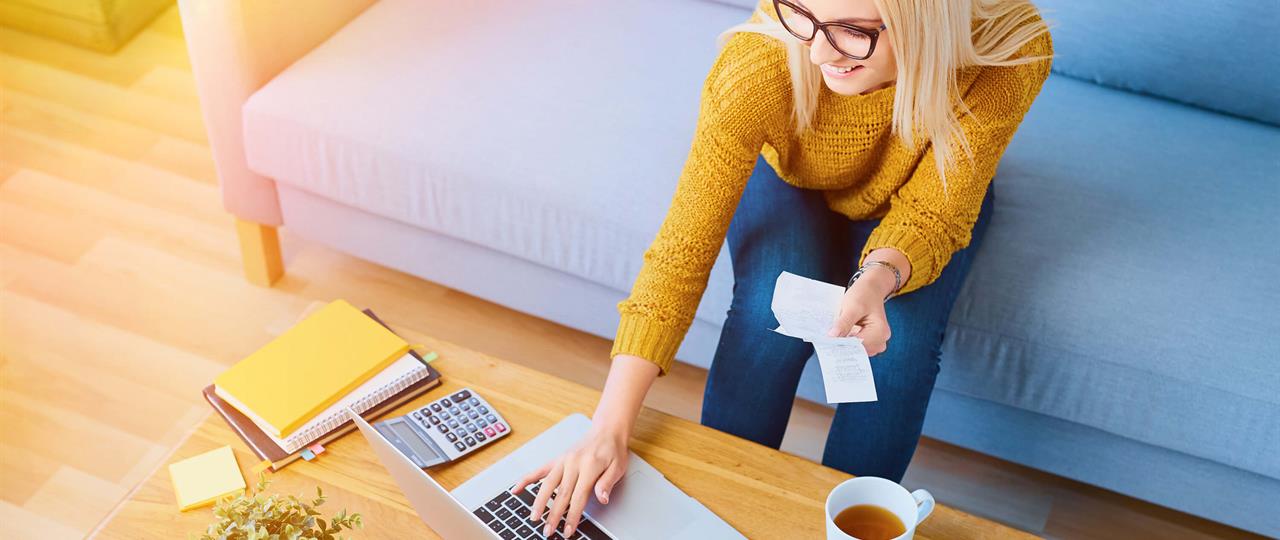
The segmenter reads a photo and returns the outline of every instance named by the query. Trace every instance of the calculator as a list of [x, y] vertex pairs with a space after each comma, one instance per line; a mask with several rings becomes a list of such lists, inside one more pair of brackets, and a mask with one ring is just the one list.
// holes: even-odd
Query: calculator
[[411, 413], [372, 425], [381, 435], [419, 467], [426, 468], [459, 459], [509, 434], [511, 425], [484, 399], [467, 387], [451, 395], [437, 400]]

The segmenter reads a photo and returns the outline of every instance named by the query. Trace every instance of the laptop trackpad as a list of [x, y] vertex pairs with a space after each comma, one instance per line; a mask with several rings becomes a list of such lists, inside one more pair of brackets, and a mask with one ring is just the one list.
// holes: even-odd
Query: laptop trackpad
[[640, 469], [628, 475], [614, 487], [609, 504], [601, 506], [593, 495], [585, 511], [619, 540], [633, 538], [669, 538], [698, 519], [697, 507], [686, 495], [658, 473]]

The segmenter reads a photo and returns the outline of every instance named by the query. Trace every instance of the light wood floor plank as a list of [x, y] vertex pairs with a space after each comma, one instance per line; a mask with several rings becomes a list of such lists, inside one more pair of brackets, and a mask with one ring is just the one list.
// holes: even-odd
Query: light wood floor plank
[[57, 520], [50, 519], [39, 514], [4, 501], [0, 500], [0, 522], [5, 524], [5, 533], [15, 540], [77, 540], [83, 538], [83, 533], [75, 528]]
[[0, 189], [0, 235], [7, 244], [54, 260], [71, 263], [75, 261], [104, 236], [104, 232], [88, 227], [85, 223], [60, 218], [35, 209], [28, 208], [3, 199], [3, 191], [9, 186], [7, 181]]
[[262, 330], [266, 322], [292, 310], [299, 300], [275, 291], [246, 286], [238, 274], [200, 266], [155, 248], [109, 235], [90, 249], [77, 265], [49, 275], [19, 279], [10, 286], [13, 291], [55, 305], [75, 310], [83, 316], [138, 334], [147, 335], [156, 341], [228, 364], [244, 357], [271, 338]]
[[163, 136], [151, 129], [141, 128], [136, 125], [73, 108], [35, 95], [10, 89], [4, 93], [3, 109], [0, 113], [0, 121], [9, 129], [21, 129], [60, 141], [94, 149], [126, 160], [137, 161]]
[[102, 151], [55, 139], [17, 127], [6, 126], [0, 133], [0, 147], [6, 149], [0, 159], [15, 166], [36, 170], [157, 208], [179, 213], [217, 225], [229, 223], [231, 218], [222, 207], [218, 189], [205, 183], [145, 164], [119, 158]]
[[0, 158], [0, 186], [13, 174], [20, 170], [18, 166], [4, 161]]
[[14, 441], [24, 446], [18, 446], [0, 438], [0, 501], [20, 507], [46, 483], [65, 464], [49, 456], [27, 449], [25, 441]]
[[7, 437], [13, 445], [53, 459], [112, 482], [119, 482], [134, 468], [136, 459], [146, 453], [154, 443], [126, 432], [111, 424], [61, 407], [50, 407], [45, 401], [6, 391], [0, 395], [0, 424], [5, 426]]
[[193, 74], [188, 70], [183, 70], [161, 65], [153, 68], [130, 86], [131, 91], [156, 97], [171, 103], [193, 110], [199, 110], [200, 103], [195, 88]]
[[[7, 291], [12, 283], [24, 275], [37, 274], [56, 267], [62, 263], [41, 255], [22, 249], [11, 243], [0, 241], [0, 283], [0, 288]], [[0, 201], [0, 215], [8, 209], [3, 201]], [[4, 221], [0, 221], [1, 226]], [[1, 325], [4, 320], [0, 320]]]
[[[62, 409], [104, 423], [109, 423], [121, 431], [147, 440], [159, 440], [171, 430], [174, 423], [181, 419], [189, 408], [197, 404], [197, 393], [193, 392], [181, 398], [171, 395], [163, 388], [136, 383], [127, 372], [115, 373], [95, 368], [81, 358], [58, 355], [41, 350], [38, 355], [15, 359], [0, 387], [6, 392], [35, 402], [45, 400], [59, 403]], [[106, 350], [96, 354], [113, 354]], [[74, 339], [64, 334], [61, 339]], [[75, 444], [73, 438], [66, 443]]]
[[102, 516], [110, 512], [120, 499], [124, 498], [129, 490], [121, 485], [103, 480], [95, 476], [64, 465], [22, 507], [28, 511], [73, 527], [84, 536], [98, 523]]
[[[131, 381], [161, 392], [171, 398], [192, 403], [202, 403], [198, 392], [226, 367], [223, 362], [160, 343], [146, 335], [134, 333], [84, 316], [74, 309], [63, 309], [8, 290], [0, 293], [0, 318], [5, 322], [0, 334], [3, 338], [0, 351], [15, 364], [21, 359], [61, 358], [87, 369], [128, 375]], [[103, 391], [117, 391], [112, 387], [104, 387]]]
[[207, 137], [199, 111], [152, 97], [147, 94], [48, 65], [0, 52], [0, 62], [4, 69], [0, 83], [19, 91], [44, 97], [74, 107], [123, 121], [131, 122], [150, 129], [195, 142], [207, 144]]
[[140, 163], [146, 164], [204, 183], [216, 186], [218, 182], [217, 172], [214, 166], [210, 150], [207, 146], [168, 136], [161, 135], [140, 159]]
[[209, 224], [179, 213], [147, 206], [104, 191], [87, 187], [36, 171], [27, 170], [17, 174], [0, 189], [0, 200], [25, 209], [38, 211], [47, 215], [67, 217], [66, 227], [77, 227], [97, 232], [95, 240], [107, 232], [152, 244], [206, 266], [235, 274], [241, 268], [235, 236], [228, 231], [229, 217], [223, 227]]

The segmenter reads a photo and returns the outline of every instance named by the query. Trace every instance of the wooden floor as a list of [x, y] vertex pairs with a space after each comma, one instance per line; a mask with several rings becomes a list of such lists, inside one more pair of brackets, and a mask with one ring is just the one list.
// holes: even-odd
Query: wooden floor
[[[164, 461], [167, 453], [207, 410], [198, 392], [215, 374], [285, 329], [309, 303], [341, 297], [370, 308], [394, 323], [599, 388], [606, 372], [609, 342], [297, 239], [282, 229], [288, 276], [273, 290], [251, 287], [241, 277], [232, 219], [222, 210], [176, 8], [172, 8], [118, 53], [107, 56], [0, 27], [0, 235], [0, 340], [0, 519], [7, 538], [79, 538], [89, 534], [133, 485]], [[941, 502], [1051, 538], [1249, 538], [1233, 529], [926, 439], [904, 483], [930, 488]], [[696, 421], [706, 372], [683, 365], [658, 383], [647, 404]], [[783, 449], [817, 459], [830, 421], [829, 409], [800, 402]]]

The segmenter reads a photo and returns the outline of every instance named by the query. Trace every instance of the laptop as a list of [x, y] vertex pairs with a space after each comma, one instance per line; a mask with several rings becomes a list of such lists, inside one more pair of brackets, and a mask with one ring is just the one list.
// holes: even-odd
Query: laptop
[[[373, 427], [356, 414], [352, 414], [355, 423], [422, 520], [445, 540], [544, 538], [541, 532], [545, 522], [529, 522], [529, 509], [539, 485], [532, 485], [517, 496], [509, 492], [521, 477], [566, 451], [587, 433], [592, 423], [582, 414], [571, 414], [450, 492], [400, 452]], [[592, 495], [577, 531], [568, 540], [619, 540], [660, 538], [695, 539], [745, 538], [699, 502], [683, 493], [656, 469], [632, 452], [629, 461], [627, 474], [611, 491], [609, 504], [601, 506]], [[548, 538], [559, 540], [563, 538], [557, 533]]]

